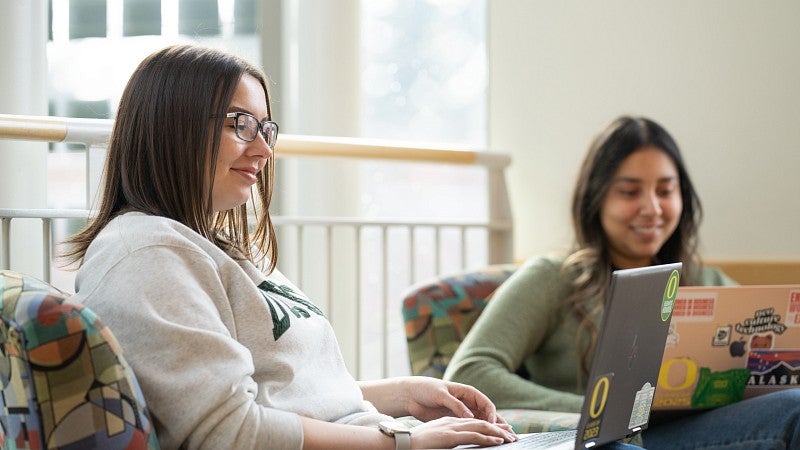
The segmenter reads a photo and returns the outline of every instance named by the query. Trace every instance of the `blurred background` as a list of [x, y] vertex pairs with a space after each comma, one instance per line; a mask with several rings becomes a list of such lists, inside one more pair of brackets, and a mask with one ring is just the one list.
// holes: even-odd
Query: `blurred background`
[[[2, 74], [0, 113], [112, 118], [118, 96], [133, 68], [147, 53], [172, 42], [191, 41], [232, 50], [262, 65], [270, 78], [276, 118], [283, 133], [367, 137], [443, 144], [510, 153], [513, 160], [508, 176], [515, 222], [515, 259], [569, 246], [571, 235], [568, 213], [569, 196], [580, 159], [593, 135], [619, 114], [647, 115], [664, 125], [681, 145], [707, 212], [702, 232], [702, 249], [708, 258], [788, 259], [800, 255], [800, 207], [800, 151], [800, 54], [795, 48], [800, 39], [800, 4], [787, 0], [771, 1], [769, 9], [747, 0], [675, 1], [671, 2], [616, 0], [595, 4], [569, 0], [556, 3], [521, 0], [169, 0], [0, 0]], [[284, 214], [405, 215], [483, 217], [486, 209], [481, 171], [449, 173], [413, 166], [401, 177], [389, 177], [383, 165], [285, 165], [275, 207]], [[79, 208], [81, 186], [71, 179], [83, 169], [67, 145], [54, 144], [49, 147], [46, 205]], [[453, 191], [475, 195], [475, 203], [448, 201]], [[329, 196], [309, 196], [306, 191], [326, 184], [348, 188], [323, 189]], [[20, 176], [7, 161], [0, 170], [5, 181]], [[19, 197], [6, 185], [0, 199], [8, 204]]]

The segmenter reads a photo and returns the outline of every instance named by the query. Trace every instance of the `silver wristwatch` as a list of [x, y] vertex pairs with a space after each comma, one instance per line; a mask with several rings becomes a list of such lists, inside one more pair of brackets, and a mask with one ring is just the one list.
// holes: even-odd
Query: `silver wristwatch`
[[411, 450], [411, 441], [410, 437], [411, 431], [410, 427], [401, 422], [393, 421], [383, 421], [379, 423], [380, 431], [389, 436], [395, 438], [395, 450]]

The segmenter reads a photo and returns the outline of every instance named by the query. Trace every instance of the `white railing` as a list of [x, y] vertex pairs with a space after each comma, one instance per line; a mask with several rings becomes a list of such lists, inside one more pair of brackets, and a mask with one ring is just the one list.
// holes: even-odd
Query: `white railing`
[[[481, 265], [512, 261], [512, 222], [504, 171], [511, 161], [508, 155], [490, 152], [391, 144], [372, 140], [281, 135], [275, 152], [279, 158], [346, 159], [360, 161], [380, 160], [407, 163], [481, 167], [486, 170], [487, 216], [485, 220], [436, 219], [423, 217], [405, 218], [303, 217], [273, 216], [282, 260], [279, 267], [319, 304], [334, 326], [349, 367], [360, 379], [404, 374], [408, 372], [402, 321], [400, 317], [400, 293], [416, 281], [439, 274]], [[106, 143], [113, 123], [109, 120], [0, 115], [0, 139], [76, 143], [84, 145], [86, 166], [86, 205], [91, 205], [96, 192]], [[52, 282], [53, 273], [60, 274], [54, 255], [57, 245], [54, 229], [59, 222], [87, 218], [91, 213], [86, 209], [20, 209], [0, 208], [0, 268], [14, 268], [15, 244], [11, 232], [17, 220], [21, 227], [35, 227], [30, 221], [41, 220], [42, 278]], [[474, 202], [472, 197], [452, 201]], [[57, 286], [69, 291], [71, 286]]]

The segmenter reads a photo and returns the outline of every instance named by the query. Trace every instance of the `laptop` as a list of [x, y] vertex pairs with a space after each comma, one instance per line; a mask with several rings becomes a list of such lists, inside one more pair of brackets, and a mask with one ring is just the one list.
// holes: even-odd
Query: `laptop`
[[661, 372], [654, 399], [654, 417], [658, 420], [682, 415], [688, 412], [718, 407], [750, 397], [782, 389], [800, 387], [800, 285], [746, 286], [718, 287], [679, 287], [674, 309], [672, 321], [664, 352]]
[[519, 441], [490, 448], [496, 449], [586, 449], [632, 436], [647, 428], [652, 400], [654, 395], [673, 308], [678, 291], [681, 263], [613, 271], [603, 317], [577, 430], [547, 432], [522, 435]]

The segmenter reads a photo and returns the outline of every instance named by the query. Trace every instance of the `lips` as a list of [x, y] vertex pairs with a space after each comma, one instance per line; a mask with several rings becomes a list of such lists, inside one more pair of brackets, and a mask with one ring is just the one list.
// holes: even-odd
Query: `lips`
[[644, 225], [631, 225], [630, 228], [635, 234], [646, 240], [652, 239], [662, 232], [663, 228], [663, 224], [646, 224]]
[[254, 168], [248, 167], [246, 168], [233, 168], [231, 169], [239, 174], [246, 179], [251, 183], [254, 183], [258, 180], [256, 175], [258, 171]]
[[663, 225], [657, 224], [652, 224], [650, 225], [631, 225], [631, 229], [634, 231], [639, 232], [650, 232], [654, 231], [659, 230], [663, 227]]

